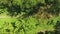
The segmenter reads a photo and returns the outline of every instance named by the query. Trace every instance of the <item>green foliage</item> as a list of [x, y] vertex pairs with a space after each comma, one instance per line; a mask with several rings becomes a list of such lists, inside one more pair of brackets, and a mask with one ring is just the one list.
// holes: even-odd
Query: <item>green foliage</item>
[[8, 14], [12, 15], [10, 16], [17, 15], [21, 12], [27, 12], [27, 13], [31, 11], [32, 10], [34, 9], [31, 9], [39, 3], [43, 3], [44, 5], [45, 1], [43, 0], [0, 0], [0, 5], [1, 7], [0, 8], [4, 8], [2, 9], [7, 8], [7, 10]]
[[[55, 14], [55, 15], [60, 13], [60, 9], [59, 11], [60, 7], [59, 9], [60, 4], [60, 0], [47, 0], [49, 1], [43, 0], [0, 0], [0, 16], [3, 16], [1, 15], [5, 16], [5, 15], [9, 16], [10, 14], [10, 17], [12, 18], [6, 18], [8, 17], [4, 18], [0, 18], [0, 34], [36, 34], [41, 31], [54, 31], [54, 30], [58, 31], [59, 29], [59, 33], [60, 32], [59, 28], [60, 30], [59, 26], [60, 28], [60, 16], [57, 16], [56, 18], [56, 16], [50, 19], [44, 19], [46, 20], [42, 19], [38, 19], [31, 16], [32, 14], [33, 16], [36, 12], [37, 14], [41, 6], [43, 7], [46, 6], [51, 3], [53, 5], [49, 8], [45, 7], [47, 8], [47, 12], [48, 13], [49, 11], [52, 15], [52, 13]], [[20, 18], [20, 15], [21, 17], [25, 16], [23, 17], [27, 16], [29, 17], [24, 18]], [[18, 16], [16, 18], [12, 17], [11, 16]], [[46, 9], [44, 10], [42, 11], [45, 11]], [[41, 11], [42, 9], [43, 9], [42, 7]], [[21, 16], [21, 15], [22, 15], [23, 16]], [[58, 26], [58, 27], [57, 28], [57, 26]], [[49, 32], [49, 34], [50, 34], [50, 33]]]
[[[36, 33], [37, 34], [37, 32], [45, 30], [44, 31], [50, 30], [48, 31], [54, 30], [54, 26], [56, 25], [57, 21], [60, 20], [60, 19], [58, 19], [59, 17], [52, 18], [51, 20], [44, 20], [38, 19], [31, 17], [23, 19], [22, 18], [18, 19], [13, 18], [7, 19], [8, 18], [4, 19], [0, 18], [0, 23], [1, 21], [0, 26], [0, 33], [2, 33], [3, 34], [3, 33], [7, 34], [11, 33], [9, 34], [14, 34], [12, 33], [17, 34], [17, 33], [20, 34], [35, 34]], [[53, 19], [53, 20], [52, 21], [52, 19]], [[2, 20], [3, 20], [3, 21], [2, 22]], [[44, 27], [43, 28], [43, 26], [44, 26]]]

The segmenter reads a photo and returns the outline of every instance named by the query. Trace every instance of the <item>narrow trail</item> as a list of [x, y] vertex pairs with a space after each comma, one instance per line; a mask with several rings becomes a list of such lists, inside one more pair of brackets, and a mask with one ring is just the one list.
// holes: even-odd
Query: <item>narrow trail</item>
[[3, 16], [0, 15], [0, 18], [18, 18], [19, 16], [14, 17], [8, 16], [4, 15], [6, 16], [1, 15]]
[[0, 18], [12, 18], [9, 16], [0, 16]]

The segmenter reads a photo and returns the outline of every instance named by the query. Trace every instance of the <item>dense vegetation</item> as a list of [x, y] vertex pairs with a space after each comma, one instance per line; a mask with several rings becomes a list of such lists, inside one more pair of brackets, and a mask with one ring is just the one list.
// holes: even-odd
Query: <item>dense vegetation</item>
[[0, 34], [60, 34], [60, 0], [0, 0]]

